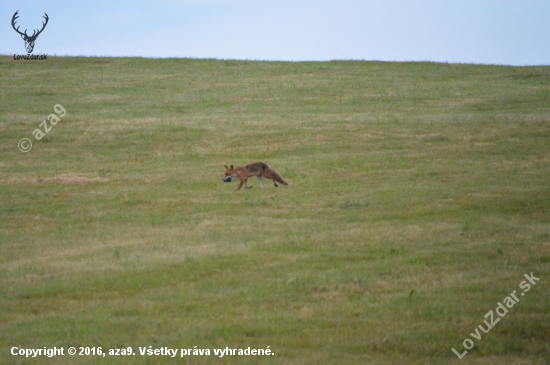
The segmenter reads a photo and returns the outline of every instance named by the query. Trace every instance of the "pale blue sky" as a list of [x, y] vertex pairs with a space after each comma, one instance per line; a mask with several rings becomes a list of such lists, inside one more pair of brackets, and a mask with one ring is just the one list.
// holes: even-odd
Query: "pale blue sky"
[[21, 30], [40, 28], [44, 11], [51, 17], [49, 23], [36, 42], [33, 54], [166, 57], [179, 57], [294, 61], [346, 59], [397, 61], [426, 61], [520, 65], [550, 65], [550, 0], [361, 0], [268, 0], [203, 0], [63, 1], [59, 0], [21, 1], [0, 0], [0, 54], [25, 54], [24, 42], [10, 25], [14, 11], [19, 10]]

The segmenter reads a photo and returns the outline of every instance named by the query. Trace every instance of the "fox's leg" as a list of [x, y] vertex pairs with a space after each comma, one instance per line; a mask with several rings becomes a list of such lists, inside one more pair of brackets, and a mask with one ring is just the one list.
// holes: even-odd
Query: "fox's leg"
[[241, 189], [243, 184], [244, 184], [245, 181], [243, 180], [241, 180], [240, 184], [237, 190], [240, 190]]
[[246, 179], [245, 182], [245, 187], [248, 188], [252, 188], [252, 186], [248, 186], [248, 179]]
[[260, 184], [261, 189], [264, 189], [264, 185], [262, 180], [261, 175], [258, 175], [256, 176], [258, 181]]

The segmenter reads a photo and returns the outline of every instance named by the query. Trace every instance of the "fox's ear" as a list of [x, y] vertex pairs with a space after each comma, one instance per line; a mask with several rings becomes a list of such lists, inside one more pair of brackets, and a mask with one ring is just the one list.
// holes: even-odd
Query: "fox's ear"
[[231, 165], [230, 168], [230, 170], [233, 170], [233, 165]]
[[226, 165], [223, 166], [227, 169], [229, 167]]

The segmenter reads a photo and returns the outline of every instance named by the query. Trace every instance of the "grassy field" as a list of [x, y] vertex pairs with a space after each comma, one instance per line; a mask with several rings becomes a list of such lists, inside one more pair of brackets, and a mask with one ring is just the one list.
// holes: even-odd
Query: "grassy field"
[[[178, 59], [100, 58], [49, 58], [45, 61], [16, 61], [6, 56], [0, 58], [0, 364], [309, 364], [549, 364], [550, 355], [550, 67], [518, 67], [421, 63], [344, 62], [298, 63]], [[243, 165], [257, 161], [267, 162], [291, 184], [275, 188], [268, 179], [264, 191], [251, 179], [252, 189], [236, 190], [239, 183], [222, 184], [224, 164]], [[55, 347], [100, 347], [104, 350], [132, 347], [136, 356], [71, 356], [26, 358], [11, 355], [11, 349]], [[471, 337], [486, 315], [516, 289], [519, 300], [480, 341]], [[211, 356], [140, 356], [138, 347], [211, 349]], [[32, 134], [59, 103], [68, 113], [39, 141]], [[215, 357], [214, 348], [268, 348], [276, 355]], [[522, 296], [519, 285], [531, 271], [541, 280]], [[464, 352], [463, 341], [469, 337], [475, 345], [460, 361], [450, 348]], [[29, 138], [34, 146], [26, 154], [17, 149], [20, 138]]]

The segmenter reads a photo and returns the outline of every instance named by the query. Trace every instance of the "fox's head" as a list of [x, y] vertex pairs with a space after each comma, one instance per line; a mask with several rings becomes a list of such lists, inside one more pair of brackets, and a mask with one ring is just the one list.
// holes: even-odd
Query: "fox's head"
[[236, 176], [233, 166], [232, 164], [229, 168], [227, 165], [224, 165], [225, 169], [226, 168], [224, 177], [223, 182], [231, 182], [232, 178]]

